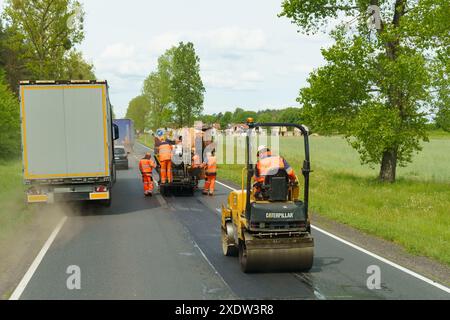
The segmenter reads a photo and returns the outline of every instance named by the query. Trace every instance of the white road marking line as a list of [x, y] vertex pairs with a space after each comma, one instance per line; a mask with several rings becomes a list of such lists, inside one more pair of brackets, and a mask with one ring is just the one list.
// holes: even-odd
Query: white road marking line
[[326, 235], [347, 245], [372, 257], [377, 259], [385, 263], [416, 278], [421, 280], [442, 290], [450, 294], [450, 288], [447, 287], [436, 282], [417, 273], [411, 270], [401, 266], [389, 260], [356, 245], [324, 230], [318, 227], [312, 226], [312, 228]]
[[234, 296], [237, 296], [230, 286], [229, 285], [222, 276], [217, 270], [200, 247], [193, 238], [191, 240], [193, 243], [195, 248], [198, 249], [198, 250], [202, 256], [206, 261], [212, 269], [213, 271], [225, 285]]
[[225, 187], [233, 191], [237, 191], [238, 190], [234, 188], [220, 182], [216, 180], [216, 183]]
[[60, 231], [67, 220], [67, 216], [64, 216], [53, 231], [48, 239], [38, 254], [20, 282], [9, 299], [10, 300], [19, 300], [21, 296], [25, 290], [29, 282], [37, 269], [54, 240]]
[[[450, 288], [447, 287], [430, 279], [402, 266], [395, 263], [372, 252], [367, 250], [337, 236], [317, 227], [312, 226], [312, 228], [330, 237], [351, 247], [370, 256], [379, 260], [397, 269], [410, 275], [431, 285], [445, 292], [450, 293]], [[218, 181], [215, 182], [233, 191], [238, 190], [234, 188]]]
[[144, 148], [149, 150], [152, 151], [153, 151], [153, 149], [146, 146], [138, 142], [135, 142]]

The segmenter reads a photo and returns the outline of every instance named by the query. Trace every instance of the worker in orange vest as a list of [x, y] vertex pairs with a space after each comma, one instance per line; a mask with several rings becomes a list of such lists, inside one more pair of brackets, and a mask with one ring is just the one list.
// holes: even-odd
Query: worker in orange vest
[[158, 148], [159, 160], [161, 168], [160, 172], [161, 178], [161, 184], [165, 184], [168, 181], [170, 184], [172, 181], [172, 150], [173, 150], [172, 146], [168, 140], [166, 140], [161, 142]]
[[198, 187], [200, 175], [196, 169], [201, 169], [203, 166], [202, 161], [201, 163], [200, 157], [196, 152], [195, 147], [192, 147], [191, 152], [192, 157], [191, 166], [192, 170], [194, 170], [196, 178], [195, 181], [195, 189], [199, 188]]
[[139, 169], [142, 175], [143, 182], [144, 186], [144, 194], [147, 196], [152, 196], [154, 187], [153, 184], [152, 172], [153, 170], [156, 166], [155, 162], [151, 159], [151, 154], [147, 152], [143, 159], [140, 160], [139, 165]]
[[283, 157], [279, 156], [274, 156], [269, 148], [265, 146], [259, 146], [257, 156], [258, 160], [256, 164], [255, 176], [254, 177], [255, 182], [256, 182], [254, 186], [255, 190], [255, 194], [258, 198], [261, 192], [261, 186], [265, 183], [266, 176], [271, 175], [277, 174], [279, 170], [284, 169], [288, 176], [289, 180], [293, 182], [297, 180], [297, 178], [294, 171], [287, 161]]
[[203, 192], [204, 195], [208, 195], [212, 196], [214, 195], [215, 185], [217, 173], [217, 160], [215, 154], [215, 150], [213, 150], [209, 155], [208, 153], [207, 158], [204, 164], [205, 169], [206, 179]]

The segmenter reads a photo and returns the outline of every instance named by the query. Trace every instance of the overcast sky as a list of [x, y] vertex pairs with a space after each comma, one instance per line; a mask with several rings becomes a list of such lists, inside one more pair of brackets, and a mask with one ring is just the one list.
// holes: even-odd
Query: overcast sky
[[181, 41], [192, 41], [200, 58], [201, 74], [206, 89], [204, 108], [207, 113], [226, 111], [240, 107], [255, 110], [299, 105], [295, 102], [300, 87], [305, 86], [307, 76], [310, 71], [323, 63], [319, 48], [329, 45], [330, 41], [326, 35], [306, 36], [297, 33], [297, 28], [286, 19], [277, 17], [281, 7], [281, 0], [105, 0], [81, 0], [85, 10], [85, 39], [80, 47], [88, 61], [94, 62], [97, 78], [109, 80], [111, 100], [119, 117], [124, 117], [129, 100], [140, 94], [143, 80], [155, 67], [158, 56], [167, 49]]

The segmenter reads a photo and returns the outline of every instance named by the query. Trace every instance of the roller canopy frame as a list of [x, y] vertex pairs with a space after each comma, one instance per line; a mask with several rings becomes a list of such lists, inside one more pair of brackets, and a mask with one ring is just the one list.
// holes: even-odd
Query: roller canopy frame
[[[302, 132], [304, 139], [305, 158], [303, 164], [302, 172], [304, 179], [304, 198], [303, 200], [305, 208], [306, 218], [310, 217], [308, 212], [309, 206], [309, 184], [310, 180], [309, 178], [311, 171], [310, 157], [309, 136], [309, 132], [308, 128], [302, 125], [295, 124], [291, 123], [255, 123], [252, 121], [247, 121], [247, 125], [249, 126], [249, 130], [247, 132], [246, 141], [247, 153], [246, 157], [247, 175], [247, 195], [251, 195], [251, 184], [252, 178], [254, 174], [254, 168], [252, 164], [250, 164], [251, 155], [250, 140], [250, 136], [252, 132], [255, 128], [262, 127], [286, 127], [297, 128]], [[248, 196], [246, 198], [246, 218], [249, 219], [250, 207], [250, 197]]]

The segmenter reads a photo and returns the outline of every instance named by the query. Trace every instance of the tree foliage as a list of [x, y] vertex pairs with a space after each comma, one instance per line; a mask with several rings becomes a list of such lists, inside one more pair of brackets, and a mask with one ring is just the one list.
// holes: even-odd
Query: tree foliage
[[192, 126], [196, 117], [203, 111], [204, 94], [205, 90], [200, 74], [200, 59], [196, 54], [194, 46], [191, 42], [185, 43], [181, 42], [174, 50], [172, 65], [172, 72], [171, 87], [173, 98], [173, 102], [175, 110], [175, 120], [179, 127], [188, 126]]
[[80, 51], [72, 50], [64, 58], [63, 66], [60, 78], [68, 80], [92, 80], [97, 79], [94, 72], [94, 68], [93, 64], [86, 62], [81, 52]]
[[[310, 74], [308, 87], [301, 89], [298, 101], [303, 104], [308, 123], [318, 131], [344, 134], [352, 145], [360, 154], [363, 163], [381, 165], [380, 180], [395, 182], [397, 164], [404, 166], [411, 160], [414, 153], [421, 150], [421, 141], [427, 141], [426, 126], [429, 115], [448, 108], [449, 69], [450, 21], [450, 7], [447, 0], [284, 0], [281, 14], [299, 26], [301, 32], [314, 33], [324, 29], [333, 18], [340, 22], [330, 34], [335, 41], [334, 45], [321, 51], [327, 63]], [[369, 4], [379, 6], [381, 15], [381, 29], [371, 30], [367, 24]], [[356, 22], [353, 26], [347, 23], [351, 18]]]
[[7, 0], [1, 17], [0, 30], [0, 69], [2, 70], [0, 78], [0, 140], [0, 157], [18, 156], [20, 148], [20, 125], [19, 106], [17, 101], [19, 81], [24, 80], [95, 79], [94, 67], [85, 61], [81, 53], [73, 47], [83, 40], [83, 13], [81, 5], [77, 1], [71, 0]]
[[0, 70], [0, 148], [0, 159], [6, 159], [19, 154], [20, 150], [20, 121], [19, 104], [17, 99], [10, 89], [5, 80], [4, 72]]
[[222, 130], [233, 124], [238, 124], [245, 123], [250, 116], [257, 122], [285, 122], [298, 124], [302, 124], [303, 120], [303, 114], [302, 109], [294, 107], [290, 107], [282, 109], [269, 109], [257, 111], [252, 111], [237, 107], [233, 113], [229, 111], [222, 113], [208, 115], [208, 114], [197, 117], [197, 119], [207, 124], [220, 123]]
[[144, 81], [142, 93], [150, 105], [150, 110], [147, 119], [147, 127], [151, 128], [154, 130], [168, 124], [172, 121], [173, 113], [173, 103], [171, 83], [172, 75], [172, 62], [175, 48], [173, 48], [166, 51], [163, 55], [159, 57], [158, 62], [157, 70], [149, 75]]
[[203, 109], [203, 102], [205, 89], [200, 74], [200, 61], [195, 52], [194, 46], [191, 42], [185, 43], [181, 42], [178, 46], [170, 48], [163, 55], [159, 57], [156, 71], [152, 72], [145, 80], [143, 86], [142, 95], [147, 101], [149, 108], [147, 116], [146, 127], [154, 130], [158, 128], [174, 125], [180, 127], [193, 125], [194, 121], [201, 113]]
[[126, 114], [126, 118], [134, 120], [134, 126], [137, 131], [143, 132], [146, 126], [146, 118], [150, 111], [151, 106], [146, 96], [141, 95], [141, 96], [136, 97], [130, 101]]
[[[22, 0], [7, 0], [3, 16], [9, 36], [8, 48], [15, 53], [21, 62], [21, 68], [26, 68], [30, 74], [29, 79], [62, 79], [69, 72], [73, 71], [74, 59], [85, 64], [76, 72], [78, 77], [81, 69], [92, 71], [88, 64], [82, 59], [81, 55], [73, 50], [74, 46], [82, 41], [84, 37], [83, 26], [84, 13], [81, 5], [78, 1], [70, 0], [36, 0], [32, 1]], [[85, 75], [92, 75], [88, 71]], [[84, 71], [80, 74], [85, 76]]]

